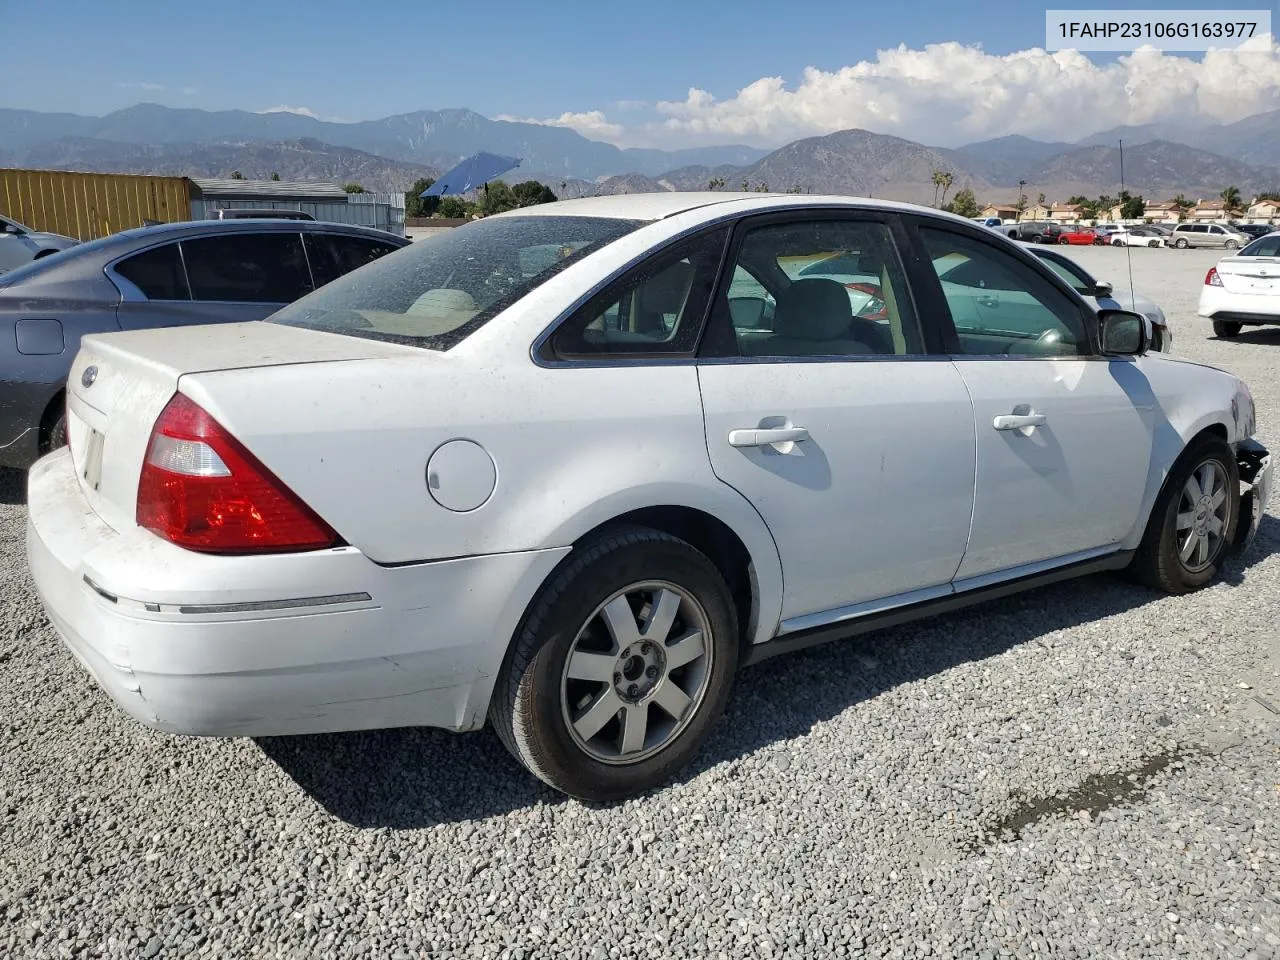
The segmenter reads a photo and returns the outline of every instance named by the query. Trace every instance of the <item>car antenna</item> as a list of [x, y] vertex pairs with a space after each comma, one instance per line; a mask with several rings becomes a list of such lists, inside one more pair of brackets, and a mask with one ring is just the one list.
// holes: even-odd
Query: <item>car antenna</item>
[[[1125, 240], [1124, 247], [1126, 253], [1131, 301], [1131, 309], [1138, 313], [1136, 305], [1136, 295], [1134, 287], [1132, 265], [1132, 245]], [[1123, 139], [1118, 140], [1119, 146], [1120, 181], [1122, 206], [1124, 202], [1125, 188], [1123, 154]], [[1120, 212], [1123, 216], [1123, 205]]]

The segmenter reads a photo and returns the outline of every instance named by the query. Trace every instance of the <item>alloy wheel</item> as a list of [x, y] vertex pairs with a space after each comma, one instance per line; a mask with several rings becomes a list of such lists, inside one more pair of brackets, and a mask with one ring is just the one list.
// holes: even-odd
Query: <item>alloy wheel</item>
[[1181, 491], [1176, 520], [1176, 542], [1180, 562], [1189, 573], [1197, 573], [1207, 568], [1218, 559], [1223, 547], [1230, 519], [1231, 499], [1228, 495], [1226, 471], [1217, 460], [1210, 459], [1204, 461], [1192, 471]]
[[566, 727], [576, 746], [594, 759], [611, 765], [631, 764], [652, 756], [671, 744], [695, 716], [706, 693], [712, 673], [714, 650], [709, 617], [691, 593], [666, 581], [646, 581], [628, 585], [600, 604], [578, 631], [566, 659], [561, 682], [561, 706]]

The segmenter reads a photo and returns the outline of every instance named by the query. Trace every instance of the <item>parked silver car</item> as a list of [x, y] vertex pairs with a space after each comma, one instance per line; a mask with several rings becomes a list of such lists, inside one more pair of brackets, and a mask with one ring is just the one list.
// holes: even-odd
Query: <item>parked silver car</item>
[[0, 274], [24, 265], [32, 261], [72, 247], [80, 242], [76, 239], [53, 233], [36, 231], [11, 218], [0, 215]]
[[1251, 237], [1232, 226], [1212, 223], [1183, 223], [1176, 226], [1168, 241], [1169, 245], [1177, 248], [1200, 247], [1222, 248], [1233, 250], [1244, 246], [1251, 241]]
[[57, 257], [33, 262], [0, 276], [0, 466], [23, 468], [65, 442], [64, 384], [83, 335], [121, 330], [259, 320], [326, 283], [409, 243], [406, 239], [382, 231], [350, 225], [277, 219], [182, 222], [129, 230], [78, 245]]

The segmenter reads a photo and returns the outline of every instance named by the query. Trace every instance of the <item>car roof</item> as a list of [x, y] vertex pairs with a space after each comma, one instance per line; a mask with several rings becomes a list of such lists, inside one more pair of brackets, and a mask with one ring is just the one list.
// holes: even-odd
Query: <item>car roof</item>
[[721, 213], [743, 214], [757, 210], [836, 206], [926, 214], [970, 225], [972, 220], [929, 207], [907, 203], [854, 196], [722, 191], [674, 192], [624, 194], [574, 199], [519, 208], [486, 218], [533, 216], [574, 216], [646, 221], [656, 221], [694, 210], [705, 210], [709, 217]]
[[219, 233], [258, 232], [275, 228], [290, 231], [349, 232], [387, 237], [396, 235], [378, 229], [361, 225], [327, 221], [312, 221], [283, 218], [235, 218], [226, 220], [215, 219], [179, 221], [123, 230], [110, 236], [120, 239], [122, 243], [135, 239], [157, 239], [176, 238], [203, 233]]

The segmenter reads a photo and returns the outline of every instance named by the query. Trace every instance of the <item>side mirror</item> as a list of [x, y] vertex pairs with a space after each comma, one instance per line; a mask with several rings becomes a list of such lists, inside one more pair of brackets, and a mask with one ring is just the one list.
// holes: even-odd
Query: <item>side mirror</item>
[[1145, 353], [1149, 345], [1150, 335], [1145, 318], [1140, 314], [1128, 310], [1100, 310], [1098, 314], [1102, 354], [1113, 356], [1135, 356]]
[[0, 233], [17, 235], [21, 233], [21, 232], [17, 226], [8, 222], [4, 222], [2, 225], [3, 228]]
[[1113, 284], [1106, 281], [1098, 281], [1095, 283], [1093, 295], [1096, 298], [1102, 298], [1111, 297], [1113, 293]]

